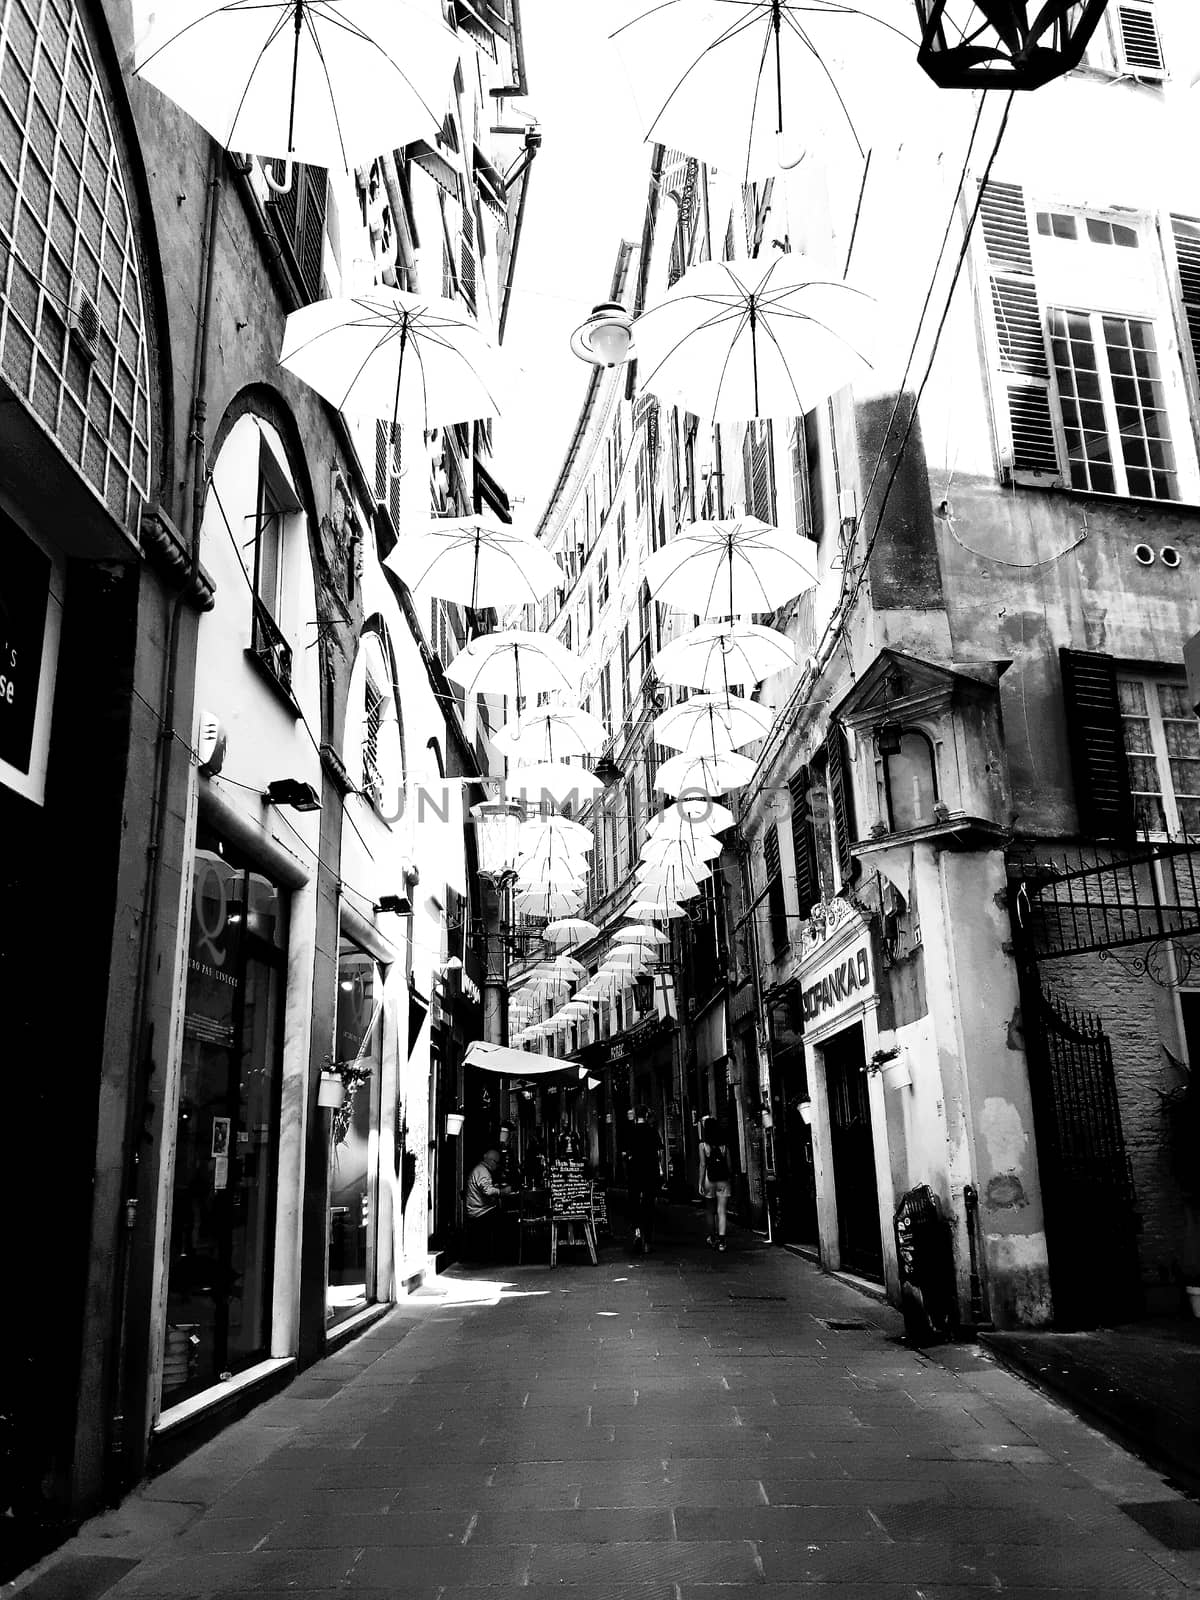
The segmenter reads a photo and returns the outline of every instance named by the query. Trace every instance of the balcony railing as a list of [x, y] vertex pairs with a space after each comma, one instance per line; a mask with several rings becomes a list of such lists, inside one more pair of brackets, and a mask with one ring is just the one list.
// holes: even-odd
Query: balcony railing
[[292, 649], [264, 602], [256, 595], [254, 605], [251, 649], [254, 654], [279, 685], [290, 695], [292, 691]]

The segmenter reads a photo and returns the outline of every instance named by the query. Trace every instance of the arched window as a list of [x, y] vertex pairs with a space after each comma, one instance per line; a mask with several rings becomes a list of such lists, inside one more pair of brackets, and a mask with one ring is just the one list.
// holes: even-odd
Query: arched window
[[908, 729], [890, 729], [878, 738], [879, 752], [878, 768], [880, 779], [882, 808], [891, 831], [899, 832], [929, 824], [934, 821], [933, 808], [938, 799], [936, 760], [933, 744], [923, 731]]
[[345, 738], [345, 762], [351, 778], [376, 805], [394, 801], [403, 787], [405, 772], [402, 723], [395, 687], [395, 675], [390, 647], [383, 631], [369, 625], [363, 634], [352, 677]]
[[150, 486], [149, 362], [142, 288], [128, 198], [109, 116], [81, 17], [69, 0], [11, 0], [0, 8], [0, 366], [5, 377], [121, 524], [133, 529]]

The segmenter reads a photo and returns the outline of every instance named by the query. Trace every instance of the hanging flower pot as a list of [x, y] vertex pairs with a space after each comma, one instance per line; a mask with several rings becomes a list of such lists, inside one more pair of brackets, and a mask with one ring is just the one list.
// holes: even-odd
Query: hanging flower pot
[[911, 1087], [912, 1079], [907, 1059], [902, 1056], [898, 1059], [883, 1066], [882, 1071], [883, 1082], [885, 1089], [895, 1090]]
[[320, 1078], [318, 1096], [318, 1105], [323, 1108], [338, 1109], [344, 1105], [346, 1098], [346, 1086], [342, 1078], [338, 1073], [322, 1071]]
[[448, 1137], [458, 1137], [462, 1132], [465, 1120], [464, 1113], [456, 1111], [446, 1113], [446, 1132]]

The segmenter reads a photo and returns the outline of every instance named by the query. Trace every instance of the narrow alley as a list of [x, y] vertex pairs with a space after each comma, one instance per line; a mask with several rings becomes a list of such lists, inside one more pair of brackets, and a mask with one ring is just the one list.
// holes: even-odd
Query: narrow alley
[[14, 1589], [31, 1600], [204, 1600], [249, 1595], [489, 1596], [560, 1591], [679, 1600], [747, 1592], [878, 1600], [947, 1600], [966, 1594], [1180, 1597], [1200, 1587], [1200, 1558], [1170, 1534], [1196, 1512], [1154, 1473], [967, 1344], [918, 1353], [903, 1345], [898, 1314], [800, 1259], [739, 1232], [725, 1256], [705, 1250], [698, 1213], [672, 1206], [656, 1252], [644, 1260], [607, 1245], [597, 1268], [571, 1253], [549, 1268], [456, 1269], [394, 1308], [382, 1322], [84, 1531]]

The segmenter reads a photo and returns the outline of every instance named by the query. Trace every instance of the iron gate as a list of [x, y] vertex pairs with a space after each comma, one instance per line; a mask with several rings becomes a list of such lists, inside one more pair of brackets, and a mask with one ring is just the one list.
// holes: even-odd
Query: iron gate
[[1072, 1009], [1040, 990], [1035, 999], [1034, 1024], [1027, 1032], [1056, 1321], [1065, 1327], [1083, 1327], [1135, 1317], [1141, 1309], [1140, 1270], [1136, 1239], [1139, 1226], [1131, 1171], [1123, 1136], [1111, 1044], [1098, 1014]]

